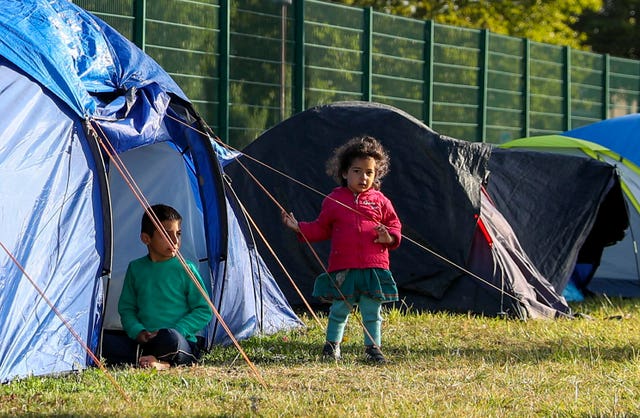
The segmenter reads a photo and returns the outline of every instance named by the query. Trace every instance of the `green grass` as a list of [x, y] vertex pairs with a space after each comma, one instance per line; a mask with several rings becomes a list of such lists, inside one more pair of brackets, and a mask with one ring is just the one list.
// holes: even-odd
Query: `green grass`
[[640, 301], [598, 299], [573, 306], [574, 311], [586, 314], [578, 319], [521, 321], [463, 315], [386, 311], [383, 327], [383, 350], [391, 363], [376, 367], [363, 361], [362, 332], [356, 316], [350, 319], [343, 348], [344, 360], [338, 363], [322, 361], [319, 356], [325, 330], [306, 317], [307, 329], [242, 341], [242, 346], [258, 371], [259, 377], [253, 373], [235, 347], [216, 347], [204, 357], [201, 365], [161, 372], [128, 368], [107, 368], [128, 399], [124, 397], [100, 368], [59, 377], [35, 377], [0, 385], [0, 416], [86, 416], [297, 417], [301, 416], [418, 417], [617, 417], [640, 416]]

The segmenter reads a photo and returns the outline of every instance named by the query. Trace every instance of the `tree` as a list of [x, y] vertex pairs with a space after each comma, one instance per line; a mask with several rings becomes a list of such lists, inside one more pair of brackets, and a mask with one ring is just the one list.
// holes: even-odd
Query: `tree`
[[577, 30], [574, 26], [582, 14], [599, 10], [602, 6], [602, 0], [504, 0], [500, 1], [484, 0], [331, 0], [335, 2], [360, 7], [371, 7], [376, 11], [437, 22], [450, 25], [489, 30], [494, 33], [526, 38], [539, 42], [570, 46], [577, 49], [585, 49], [586, 34]]
[[593, 51], [600, 53], [608, 53], [612, 55], [636, 59], [640, 58], [640, 48], [638, 44], [640, 40], [640, 28], [637, 21], [640, 10], [640, 0], [606, 0], [603, 8], [597, 11], [585, 11], [578, 21], [573, 25], [576, 30], [586, 33], [586, 44], [590, 46]]

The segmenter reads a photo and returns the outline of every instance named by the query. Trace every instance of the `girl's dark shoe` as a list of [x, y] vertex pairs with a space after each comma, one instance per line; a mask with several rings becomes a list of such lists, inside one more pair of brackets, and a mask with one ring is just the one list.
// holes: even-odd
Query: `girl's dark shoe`
[[322, 352], [322, 357], [326, 359], [339, 360], [341, 359], [340, 345], [336, 342], [327, 341], [324, 346]]
[[371, 345], [367, 345], [365, 349], [365, 356], [367, 361], [379, 364], [383, 364], [387, 362], [379, 347]]

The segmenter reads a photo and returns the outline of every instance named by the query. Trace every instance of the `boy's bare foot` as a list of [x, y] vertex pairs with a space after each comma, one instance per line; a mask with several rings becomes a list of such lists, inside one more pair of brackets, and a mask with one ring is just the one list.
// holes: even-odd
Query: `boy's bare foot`
[[144, 356], [140, 357], [139, 362], [139, 366], [142, 368], [154, 368], [157, 370], [166, 370], [171, 367], [169, 363], [158, 360], [155, 356], [150, 355], [148, 356]]

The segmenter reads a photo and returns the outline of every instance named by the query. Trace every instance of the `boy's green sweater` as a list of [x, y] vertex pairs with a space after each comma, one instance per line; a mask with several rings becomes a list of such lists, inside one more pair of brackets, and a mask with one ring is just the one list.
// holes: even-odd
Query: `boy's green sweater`
[[[212, 317], [212, 312], [207, 302], [185, 270], [181, 262], [175, 256], [167, 261], [155, 262], [146, 256], [130, 262], [125, 277], [122, 291], [119, 301], [118, 309], [123, 327], [129, 337], [135, 339], [141, 331], [146, 330], [152, 332], [164, 328], [172, 328], [177, 330], [189, 341], [196, 342], [196, 334], [208, 324]], [[202, 286], [202, 280], [193, 262], [186, 262]]]

